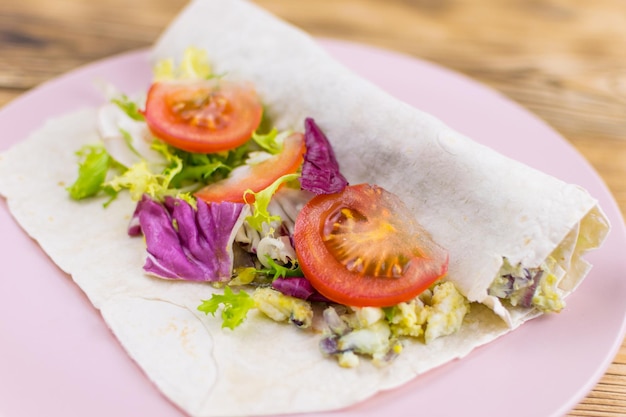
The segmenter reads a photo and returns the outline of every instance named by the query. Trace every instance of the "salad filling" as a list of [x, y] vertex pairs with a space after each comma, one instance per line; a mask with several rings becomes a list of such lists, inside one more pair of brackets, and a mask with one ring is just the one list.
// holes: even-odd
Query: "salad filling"
[[[137, 204], [128, 228], [129, 236], [144, 236], [146, 247], [145, 273], [159, 278], [205, 282], [224, 291], [199, 302], [198, 310], [210, 315], [221, 314], [222, 327], [234, 329], [243, 323], [251, 310], [257, 310], [270, 319], [291, 324], [301, 330], [320, 333], [320, 351], [345, 367], [355, 367], [361, 357], [369, 357], [375, 365], [387, 363], [401, 352], [404, 338], [413, 338], [425, 343], [460, 330], [471, 303], [449, 282], [443, 280], [447, 270], [447, 252], [436, 244], [397, 197], [372, 184], [350, 185], [341, 172], [329, 140], [312, 118], [305, 119], [303, 133], [270, 129], [271, 121], [257, 115], [260, 101], [249, 84], [236, 85], [212, 74], [205, 54], [189, 47], [179, 68], [168, 61], [160, 62], [155, 69], [155, 82], [142, 106], [121, 93], [113, 93], [98, 115], [102, 143], [79, 150], [79, 177], [68, 190], [74, 200], [107, 193], [111, 204], [119, 192], [126, 189]], [[241, 140], [243, 122], [246, 140]]]
[[564, 271], [558, 266], [554, 258], [550, 257], [538, 268], [525, 268], [521, 264], [511, 265], [509, 260], [505, 257], [500, 271], [488, 289], [488, 293], [508, 302], [513, 306], [525, 308], [533, 307], [545, 312], [557, 312], [562, 310], [564, 306], [563, 293], [558, 286], [560, 280], [557, 275], [559, 270], [563, 276]]

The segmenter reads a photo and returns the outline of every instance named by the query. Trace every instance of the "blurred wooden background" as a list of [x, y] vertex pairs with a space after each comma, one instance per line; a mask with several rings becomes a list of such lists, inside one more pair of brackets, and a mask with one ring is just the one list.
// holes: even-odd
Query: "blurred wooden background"
[[[298, 0], [255, 0], [262, 6], [314, 35], [356, 41], [402, 52], [437, 63], [467, 75], [501, 92], [546, 121], [566, 138], [589, 160], [605, 181], [617, 200], [622, 212], [626, 214], [626, 2], [622, 0]], [[186, 0], [0, 0], [0, 107], [36, 85], [91, 61], [122, 52], [149, 46], [175, 14], [186, 4]], [[596, 388], [568, 416], [626, 416], [626, 345], [622, 345], [620, 352]]]
[[[626, 3], [622, 0], [362, 0], [256, 0], [259, 4], [314, 35], [352, 40], [411, 54], [461, 72], [500, 91], [544, 119], [570, 141], [588, 158], [608, 184], [625, 214], [626, 210], [626, 184], [622, 183], [626, 159]], [[187, 1], [183, 0], [109, 0], [96, 2], [87, 0], [0, 0], [0, 105], [41, 82], [91, 61], [118, 53], [150, 45], [169, 21]], [[609, 149], [612, 157], [606, 159], [603, 153]]]

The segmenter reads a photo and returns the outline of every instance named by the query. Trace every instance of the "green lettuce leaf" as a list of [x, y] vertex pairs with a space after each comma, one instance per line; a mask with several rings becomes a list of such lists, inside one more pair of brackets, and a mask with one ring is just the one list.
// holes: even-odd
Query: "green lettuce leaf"
[[246, 220], [255, 230], [262, 232], [264, 223], [270, 223], [273, 221], [280, 221], [280, 217], [269, 215], [268, 207], [272, 197], [279, 187], [284, 184], [299, 178], [301, 174], [295, 173], [281, 176], [266, 188], [256, 193], [249, 189], [244, 194], [244, 201], [248, 195], [253, 195], [255, 200], [253, 204], [253, 214], [247, 217]]
[[161, 143], [156, 145], [156, 149], [163, 154], [166, 158], [173, 157], [179, 158], [182, 163], [182, 169], [172, 178], [171, 187], [180, 188], [192, 184], [197, 184], [199, 187], [211, 183], [215, 182], [226, 177], [236, 167], [244, 164], [248, 152], [248, 148], [246, 144], [234, 149], [228, 151], [210, 154], [202, 154], [189, 152], [174, 148]]
[[272, 280], [275, 280], [279, 278], [294, 277], [300, 277], [304, 276], [302, 271], [298, 264], [291, 266], [285, 266], [281, 265], [276, 262], [268, 255], [266, 258], [270, 268], [255, 270], [260, 274], [268, 276], [272, 276]]
[[138, 121], [144, 121], [145, 119], [143, 114], [141, 113], [139, 105], [131, 100], [124, 94], [119, 96], [111, 99], [111, 102], [116, 105], [128, 115], [132, 119]]
[[277, 154], [281, 152], [283, 147], [284, 139], [292, 133], [290, 131], [286, 131], [279, 133], [276, 128], [272, 128], [268, 133], [264, 134], [259, 133], [258, 131], [253, 133], [252, 138], [262, 149], [272, 154]]
[[79, 200], [94, 196], [101, 190], [106, 179], [107, 173], [113, 161], [102, 144], [98, 145], [89, 145], [85, 146], [76, 152], [80, 159], [79, 163], [78, 176], [74, 183], [66, 188], [72, 199]]
[[169, 164], [161, 172], [154, 172], [144, 159], [134, 164], [123, 173], [106, 182], [104, 185], [111, 188], [114, 192], [118, 192], [123, 189], [127, 189], [130, 193], [131, 199], [138, 202], [145, 193], [157, 201], [163, 201], [166, 196], [172, 196], [186, 201], [195, 207], [196, 203], [195, 199], [188, 193], [182, 191], [171, 186], [173, 179], [183, 168], [183, 164], [180, 158], [175, 155], [168, 152], [163, 152]]
[[256, 307], [254, 300], [247, 292], [241, 291], [234, 293], [230, 287], [226, 286], [223, 294], [213, 294], [211, 298], [207, 300], [202, 300], [202, 304], [197, 307], [198, 310], [214, 316], [220, 306], [223, 306], [221, 314], [222, 321], [222, 328], [226, 327], [233, 330], [241, 324], [245, 319], [249, 311]]

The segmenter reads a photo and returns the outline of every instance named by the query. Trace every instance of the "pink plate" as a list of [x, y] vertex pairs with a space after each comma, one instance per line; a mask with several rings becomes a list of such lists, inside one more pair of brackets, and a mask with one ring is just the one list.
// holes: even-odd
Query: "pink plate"
[[[326, 416], [356, 416], [405, 415], [448, 416], [468, 415], [501, 416], [505, 410], [508, 417], [540, 417], [564, 415], [582, 399], [606, 371], [625, 335], [626, 299], [626, 256], [626, 234], [619, 210], [605, 185], [586, 161], [551, 128], [524, 109], [487, 88], [446, 69], [402, 55], [357, 44], [322, 39], [321, 44], [339, 60], [399, 98], [438, 117], [461, 132], [508, 155], [565, 180], [582, 185], [597, 198], [614, 226], [603, 248], [587, 257], [596, 266], [576, 293], [571, 296], [563, 313], [534, 320], [491, 344], [478, 349], [464, 359], [436, 369], [401, 388], [377, 396], [347, 410], [322, 414]], [[39, 415], [72, 417], [183, 416], [182, 412], [163, 398], [125, 353], [83, 293], [11, 219], [4, 199], [0, 201], [0, 244], [2, 263], [0, 286], [0, 415], [19, 417]], [[151, 75], [146, 51], [138, 51], [99, 61], [51, 81], [18, 98], [0, 111], [0, 149], [5, 149], [41, 125], [45, 119], [84, 106], [98, 105], [102, 98], [92, 83], [101, 78], [130, 93], [146, 89]]]

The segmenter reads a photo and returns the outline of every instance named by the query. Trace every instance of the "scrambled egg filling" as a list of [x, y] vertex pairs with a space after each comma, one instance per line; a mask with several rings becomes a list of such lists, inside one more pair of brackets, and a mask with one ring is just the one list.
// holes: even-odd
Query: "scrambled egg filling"
[[565, 304], [562, 298], [561, 293], [558, 288], [558, 279], [553, 273], [549, 273], [541, 280], [536, 292], [534, 294], [532, 300], [532, 304], [541, 310], [547, 312], [552, 311], [557, 312], [563, 309]]
[[557, 312], [563, 309], [565, 304], [563, 300], [563, 292], [557, 287], [560, 281], [559, 276], [563, 276], [563, 272], [554, 259], [550, 258], [538, 268], [525, 268], [519, 264], [511, 265], [507, 258], [504, 258], [502, 267], [488, 290], [489, 294], [508, 301], [513, 306], [528, 308], [533, 307], [545, 312]]
[[456, 288], [451, 282], [442, 282], [409, 302], [402, 303], [392, 308], [389, 317], [392, 333], [397, 336], [423, 337], [426, 344], [440, 337], [454, 333], [460, 329], [464, 318], [470, 309], [470, 303]]
[[[451, 282], [439, 282], [412, 300], [388, 308], [368, 307], [352, 307], [330, 304], [323, 311], [323, 337], [320, 343], [321, 353], [335, 358], [340, 366], [350, 368], [358, 366], [362, 357], [369, 358], [375, 365], [383, 365], [402, 352], [402, 338], [412, 338], [427, 344], [438, 338], [458, 332], [470, 310], [470, 303]], [[534, 307], [544, 311], [560, 311], [564, 305], [561, 292], [558, 287], [560, 270], [556, 262], [550, 259], [538, 268], [525, 268], [520, 265], [511, 265], [505, 257], [503, 267], [489, 288], [489, 293], [507, 301], [513, 306]], [[310, 302], [283, 294], [271, 288], [259, 287], [252, 295], [257, 308], [271, 319], [280, 322], [289, 322], [301, 328], [313, 327], [314, 311]]]
[[[330, 330], [320, 346], [326, 355], [336, 356], [339, 364], [345, 367], [353, 367], [359, 364], [359, 355], [371, 357], [374, 364], [383, 364], [391, 360], [402, 351], [401, 337], [418, 338], [427, 344], [440, 337], [454, 333], [460, 329], [464, 319], [470, 308], [470, 304], [451, 282], [443, 282], [437, 284], [413, 300], [388, 308], [351, 308], [339, 316], [334, 307], [328, 307], [324, 314]], [[341, 320], [346, 326], [337, 326], [337, 320]]]
[[[358, 366], [361, 357], [368, 357], [375, 365], [383, 365], [402, 352], [401, 339], [405, 337], [416, 338], [427, 344], [440, 337], [452, 334], [459, 330], [470, 309], [470, 304], [451, 282], [442, 282], [436, 284], [416, 298], [389, 308], [367, 307], [349, 307], [337, 305], [329, 305], [323, 311], [324, 335], [320, 343], [320, 350], [327, 356], [335, 357], [340, 366], [350, 368]], [[257, 288], [252, 295], [257, 308], [271, 319], [280, 322], [289, 322], [301, 328], [308, 328], [312, 326], [314, 314], [313, 308], [309, 302], [283, 294], [270, 288]]]
[[307, 301], [286, 295], [270, 288], [258, 288], [253, 292], [252, 296], [257, 308], [267, 316], [272, 319], [278, 322], [288, 321], [300, 328], [307, 328], [311, 326], [313, 318], [313, 310], [311, 306]]

